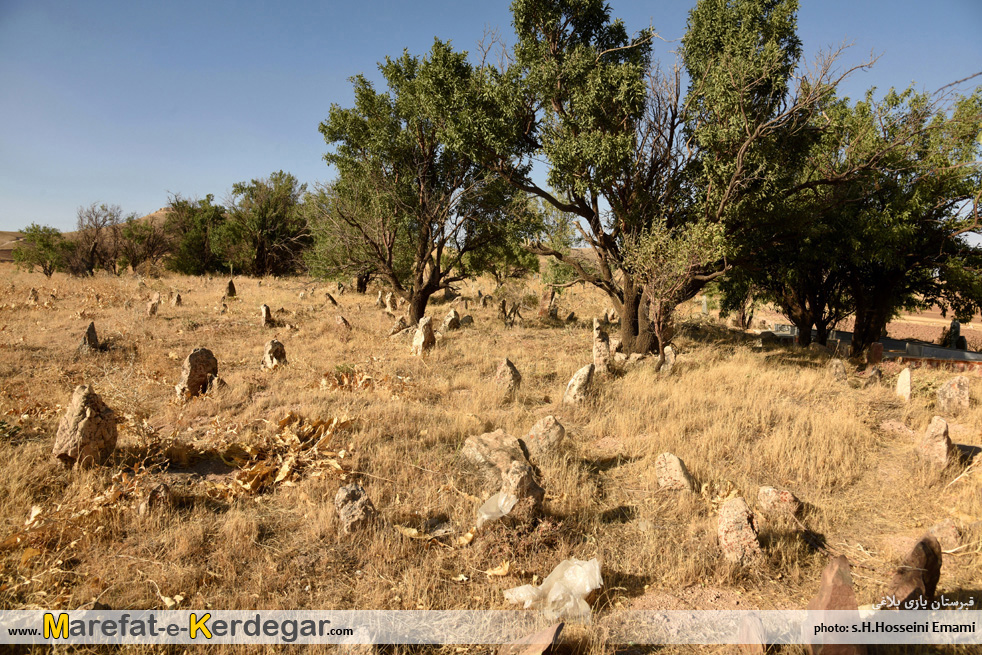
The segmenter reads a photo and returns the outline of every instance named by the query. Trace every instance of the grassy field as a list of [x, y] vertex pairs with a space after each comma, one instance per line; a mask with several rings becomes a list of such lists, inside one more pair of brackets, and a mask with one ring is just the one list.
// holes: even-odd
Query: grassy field
[[[68, 609], [96, 600], [113, 608], [330, 609], [509, 609], [503, 590], [544, 578], [563, 558], [599, 559], [605, 584], [593, 602], [595, 629], [570, 628], [566, 648], [577, 653], [611, 653], [621, 648], [603, 639], [603, 620], [619, 609], [800, 609], [815, 593], [830, 552], [850, 557], [859, 604], [878, 602], [897, 563], [926, 529], [949, 518], [963, 531], [960, 545], [945, 554], [938, 594], [982, 602], [982, 475], [979, 464], [937, 470], [916, 457], [917, 439], [880, 428], [883, 421], [899, 421], [921, 434], [935, 413], [934, 393], [952, 373], [916, 370], [909, 405], [892, 393], [899, 367], [884, 365], [884, 385], [865, 388], [857, 371], [848, 384], [833, 381], [821, 356], [802, 351], [754, 350], [754, 339], [703, 316], [683, 316], [676, 340], [678, 364], [670, 376], [656, 374], [651, 360], [602, 380], [589, 403], [571, 408], [560, 403], [568, 379], [591, 359], [591, 320], [610, 304], [594, 289], [570, 289], [559, 297], [561, 317], [574, 310], [581, 322], [570, 325], [536, 319], [537, 282], [506, 288], [497, 296], [528, 303], [523, 326], [505, 327], [493, 306], [481, 309], [476, 293], [493, 291], [490, 283], [465, 286], [455, 306], [475, 324], [445, 335], [427, 357], [411, 357], [409, 341], [387, 338], [393, 318], [374, 306], [375, 295], [335, 294], [340, 308], [325, 301], [330, 286], [305, 279], [235, 279], [238, 295], [219, 311], [226, 280], [171, 276], [142, 282], [133, 277], [48, 278], [4, 267], [0, 292], [0, 607]], [[480, 481], [459, 452], [466, 437], [501, 428], [519, 438], [547, 414], [557, 417], [572, 437], [566, 453], [537, 463], [546, 492], [545, 517], [534, 523], [506, 520], [486, 525], [467, 546], [457, 540], [472, 528], [482, 497]], [[119, 417], [117, 453], [108, 465], [85, 471], [66, 471], [50, 454], [58, 422], [76, 384], [90, 383]], [[735, 492], [753, 508], [762, 484], [790, 489], [807, 504], [802, 524], [759, 517], [764, 558], [750, 567], [731, 565], [722, 558], [716, 537], [716, 508]], [[340, 535], [333, 500], [339, 486], [358, 480], [388, 523], [404, 527]], [[212, 349], [227, 387], [181, 404], [175, 392], [183, 360], [195, 346]], [[654, 459], [667, 450], [681, 457], [703, 490], [698, 495], [658, 490]], [[982, 446], [982, 384], [971, 374], [972, 409], [948, 418], [955, 443]], [[517, 400], [505, 404], [491, 378], [503, 356], [511, 358], [524, 378]], [[272, 337], [284, 342], [290, 365], [267, 372], [259, 368], [264, 344]], [[330, 451], [317, 461], [299, 456], [292, 444], [319, 428]], [[79, 355], [76, 348], [90, 320], [107, 350]], [[435, 523], [448, 523], [453, 533], [437, 540], [406, 536]], [[167, 483], [173, 502], [141, 507], [158, 484]], [[259, 306], [268, 303], [281, 327], [261, 328]], [[164, 297], [157, 317], [146, 317], [145, 302], [157, 291]], [[427, 310], [438, 326], [451, 305], [434, 301]], [[184, 305], [172, 308], [166, 298], [180, 291]], [[350, 333], [335, 325], [338, 313], [353, 325]], [[444, 652], [487, 652], [489, 648], [446, 648]], [[695, 647], [696, 651], [725, 653], [727, 646]], [[41, 295], [38, 305], [27, 304], [31, 286]], [[679, 647], [651, 647], [652, 652], [687, 652]], [[487, 575], [506, 561], [508, 575]]]

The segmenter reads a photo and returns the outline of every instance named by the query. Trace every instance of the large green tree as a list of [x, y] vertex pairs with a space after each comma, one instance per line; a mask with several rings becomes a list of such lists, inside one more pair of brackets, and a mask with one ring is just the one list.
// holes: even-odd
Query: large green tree
[[[320, 130], [331, 150], [324, 158], [338, 170], [338, 180], [320, 197], [321, 208], [314, 231], [319, 239], [333, 242], [321, 250], [329, 255], [322, 260], [335, 269], [371, 269], [386, 280], [398, 296], [408, 302], [409, 321], [417, 322], [424, 314], [430, 296], [464, 277], [459, 270], [464, 257], [478, 248], [497, 242], [510, 225], [513, 189], [458, 148], [445, 141], [446, 105], [467, 82], [470, 72], [465, 53], [455, 53], [448, 44], [437, 40], [428, 55], [419, 58], [408, 53], [379, 65], [389, 90], [379, 92], [363, 75], [352, 78], [356, 101], [351, 109], [333, 105]], [[338, 251], [338, 243], [348, 255], [344, 262], [329, 253]]]
[[167, 261], [167, 267], [174, 271], [188, 275], [196, 275], [228, 269], [213, 247], [213, 242], [227, 219], [227, 212], [223, 206], [214, 204], [214, 196], [210, 194], [203, 199], [191, 199], [176, 195], [170, 198], [164, 229], [172, 242], [172, 252]]
[[[606, 291], [621, 316], [621, 341], [628, 350], [647, 351], [658, 347], [657, 332], [669, 332], [653, 325], [649, 309], [660, 304], [659, 316], [670, 317], [663, 304], [684, 301], [727, 270], [732, 257], [750, 257], [765, 229], [757, 225], [773, 215], [759, 211], [782, 186], [786, 160], [797, 156], [810, 138], [809, 120], [834, 86], [832, 56], [820, 62], [811, 76], [796, 71], [801, 48], [794, 34], [797, 3], [792, 0], [701, 0], [691, 13], [680, 62], [668, 70], [652, 63], [652, 31], [644, 30], [631, 38], [620, 20], [611, 19], [609, 6], [600, 0], [514, 0], [512, 7], [517, 38], [513, 63], [505, 67], [478, 66], [470, 94], [457, 94], [445, 106], [449, 115], [457, 117], [451, 139], [518, 188], [578, 217], [581, 237], [594, 253], [592, 266], [544, 244], [535, 244], [535, 251], [563, 261], [577, 271], [578, 279]], [[693, 234], [716, 234], [720, 225], [728, 243], [722, 257], [687, 267], [684, 281], [672, 285], [672, 299], [652, 297], [656, 285], [638, 273], [651, 268], [626, 265], [629, 247], [642, 248], [642, 237], [678, 239], [682, 251], [691, 246]], [[538, 184], [530, 174], [533, 159], [542, 157], [549, 163], [548, 187]], [[683, 95], [682, 66], [686, 67], [691, 84]]]
[[61, 269], [70, 245], [57, 228], [33, 223], [22, 230], [23, 239], [17, 243], [12, 254], [16, 264], [30, 271], [38, 267], [46, 277], [51, 277], [55, 271]]
[[260, 276], [270, 274], [276, 275], [295, 272], [301, 264], [302, 251], [311, 242], [301, 205], [307, 187], [291, 174], [279, 170], [268, 177], [234, 184], [229, 202], [228, 216], [211, 237], [212, 249], [237, 270]]

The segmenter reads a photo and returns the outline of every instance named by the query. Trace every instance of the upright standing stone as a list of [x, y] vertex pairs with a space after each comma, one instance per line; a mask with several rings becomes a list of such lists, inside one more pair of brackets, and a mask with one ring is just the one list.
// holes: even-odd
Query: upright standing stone
[[158, 311], [159, 305], [159, 301], [151, 300], [146, 307], [146, 317], [152, 317], [156, 316]]
[[233, 280], [229, 279], [225, 295], [228, 298], [232, 298], [236, 296], [236, 289]]
[[79, 346], [79, 350], [99, 350], [100, 346], [97, 336], [94, 322], [90, 322]]
[[739, 564], [745, 564], [761, 554], [761, 550], [758, 540], [758, 528], [756, 519], [743, 498], [737, 497], [726, 501], [720, 509], [718, 521], [718, 540], [724, 556], [728, 561]]
[[184, 361], [182, 369], [182, 377], [176, 388], [178, 395], [181, 399], [188, 399], [206, 392], [218, 375], [218, 364], [217, 359], [210, 350], [203, 348], [196, 348]]
[[867, 354], [867, 364], [872, 365], [877, 365], [882, 362], [883, 354], [883, 344], [879, 342], [875, 342], [868, 347]]
[[379, 289], [375, 304], [376, 308], [382, 308], [386, 306], [383, 300], [383, 291]]
[[274, 327], [274, 323], [269, 306], [265, 304], [262, 304], [260, 310], [261, 308], [261, 327], [266, 328]]
[[538, 506], [544, 498], [544, 491], [535, 480], [533, 468], [527, 459], [517, 439], [499, 429], [494, 432], [468, 437], [462, 450], [464, 457], [477, 466], [484, 477], [487, 486], [486, 491], [492, 492], [497, 490], [504, 494], [515, 496], [517, 499], [532, 498], [534, 505]]
[[352, 483], [339, 489], [335, 496], [335, 506], [340, 522], [340, 528], [343, 533], [350, 534], [368, 526], [376, 519], [378, 513], [371, 500], [368, 496], [364, 488], [356, 483]]
[[399, 316], [395, 322], [394, 322], [389, 331], [388, 336], [393, 336], [401, 332], [409, 327], [408, 322], [405, 316]]
[[461, 326], [460, 316], [456, 309], [451, 308], [444, 320], [441, 326], [441, 332], [446, 333], [446, 332], [459, 329]]
[[436, 342], [435, 336], [433, 332], [431, 317], [422, 317], [419, 322], [416, 333], [414, 337], [411, 351], [413, 355], [421, 356], [425, 353], [432, 349]]
[[493, 299], [491, 295], [485, 295], [480, 298], [480, 304], [483, 309], [489, 306]]
[[171, 305], [174, 307], [182, 306], [182, 298], [180, 293], [176, 293], [171, 300]]
[[537, 311], [539, 318], [545, 318], [549, 316], [552, 309], [555, 296], [555, 289], [550, 286], [543, 290], [539, 301], [538, 312]]
[[947, 346], [953, 349], [957, 349], [960, 336], [960, 322], [956, 319], [952, 319], [949, 329], [948, 340]]
[[504, 389], [504, 402], [512, 402], [516, 397], [521, 385], [522, 376], [512, 362], [506, 357], [500, 364], [497, 369], [494, 379], [495, 384]]
[[879, 366], [874, 366], [868, 371], [865, 383], [866, 386], [879, 385], [882, 383], [883, 377], [883, 373]]
[[909, 402], [912, 394], [911, 383], [911, 369], [908, 367], [903, 370], [898, 377], [896, 389], [896, 395], [903, 399], [905, 402]]
[[546, 416], [534, 425], [523, 440], [532, 458], [539, 458], [557, 453], [566, 439], [566, 431], [563, 425], [553, 416]]
[[666, 375], [671, 374], [674, 368], [676, 361], [676, 354], [673, 346], [671, 344], [664, 346], [664, 360], [660, 369], [659, 372]]
[[924, 437], [918, 447], [919, 454], [930, 461], [942, 467], [957, 458], [957, 450], [950, 440], [947, 422], [941, 416], [934, 416], [925, 433]]
[[657, 481], [660, 488], [667, 489], [693, 492], [696, 490], [694, 481], [681, 459], [671, 453], [666, 452], [659, 455], [655, 462], [655, 469]]
[[338, 304], [336, 300], [332, 295], [331, 293], [327, 292], [326, 293], [326, 299], [331, 305], [336, 307]]
[[89, 385], [80, 385], [75, 389], [66, 412], [59, 425], [52, 454], [70, 468], [75, 465], [84, 466], [103, 463], [113, 452], [117, 439], [116, 419], [114, 413], [101, 399]]
[[[823, 621], [822, 613], [826, 611], [854, 611], [858, 620], [858, 606], [852, 583], [848, 559], [841, 555], [831, 560], [822, 573], [820, 587], [818, 593], [807, 606], [807, 610], [818, 613], [816, 619]], [[867, 649], [865, 645], [834, 644], [813, 643], [809, 645], [810, 655], [866, 655]], [[813, 635], [809, 631], [808, 636]]]
[[967, 410], [970, 406], [969, 381], [967, 377], [963, 376], [957, 376], [940, 387], [937, 392], [937, 407], [939, 412], [947, 414], [953, 414], [963, 410]]
[[895, 572], [891, 580], [888, 596], [899, 599], [899, 610], [912, 609], [926, 609], [934, 598], [942, 565], [942, 551], [940, 543], [934, 535], [926, 533], [906, 557], [902, 565]]
[[38, 292], [35, 288], [31, 288], [28, 295], [28, 304], [33, 305], [37, 305], [39, 301], [39, 296]]
[[578, 404], [586, 400], [591, 390], [594, 372], [594, 364], [591, 363], [577, 371], [573, 376], [568, 384], [562, 400], [563, 404]]
[[277, 340], [273, 339], [265, 345], [263, 361], [263, 367], [269, 369], [273, 369], [279, 366], [285, 365], [288, 363], [285, 350], [285, 346]]
[[398, 308], [397, 301], [393, 293], [389, 292], [385, 297], [385, 307], [387, 312], [394, 314]]
[[848, 373], [843, 360], [836, 358], [831, 360], [830, 360], [828, 369], [832, 377], [839, 382], [848, 382]]
[[611, 352], [608, 333], [601, 327], [601, 322], [598, 318], [594, 318], [593, 323], [593, 362], [595, 371], [599, 374], [604, 375], [611, 373]]
[[350, 333], [352, 329], [351, 325], [344, 316], [339, 314], [335, 318], [336, 326], [343, 332]]

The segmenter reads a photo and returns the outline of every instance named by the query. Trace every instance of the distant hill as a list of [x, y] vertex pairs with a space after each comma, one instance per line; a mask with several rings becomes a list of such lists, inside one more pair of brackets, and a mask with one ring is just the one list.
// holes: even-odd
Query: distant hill
[[[0, 231], [0, 262], [13, 262], [12, 250], [16, 247], [17, 243], [23, 239], [23, 234], [19, 232], [9, 231]], [[168, 208], [161, 208], [156, 211], [137, 219], [138, 222], [151, 221], [160, 226], [166, 219], [168, 212]], [[63, 236], [70, 238], [74, 236], [75, 232], [65, 232]]]

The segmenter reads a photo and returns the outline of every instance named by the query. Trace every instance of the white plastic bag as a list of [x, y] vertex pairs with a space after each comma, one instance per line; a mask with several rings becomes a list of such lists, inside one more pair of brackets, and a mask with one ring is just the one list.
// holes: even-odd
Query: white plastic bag
[[479, 528], [487, 521], [498, 519], [508, 514], [518, 502], [517, 496], [503, 492], [499, 492], [491, 497], [479, 508], [476, 527]]
[[544, 581], [539, 587], [525, 585], [504, 591], [506, 601], [513, 603], [521, 603], [525, 609], [541, 610], [547, 620], [579, 620], [590, 623], [591, 610], [585, 599], [588, 594], [603, 585], [598, 559], [594, 558], [588, 561], [572, 559], [562, 561]]

